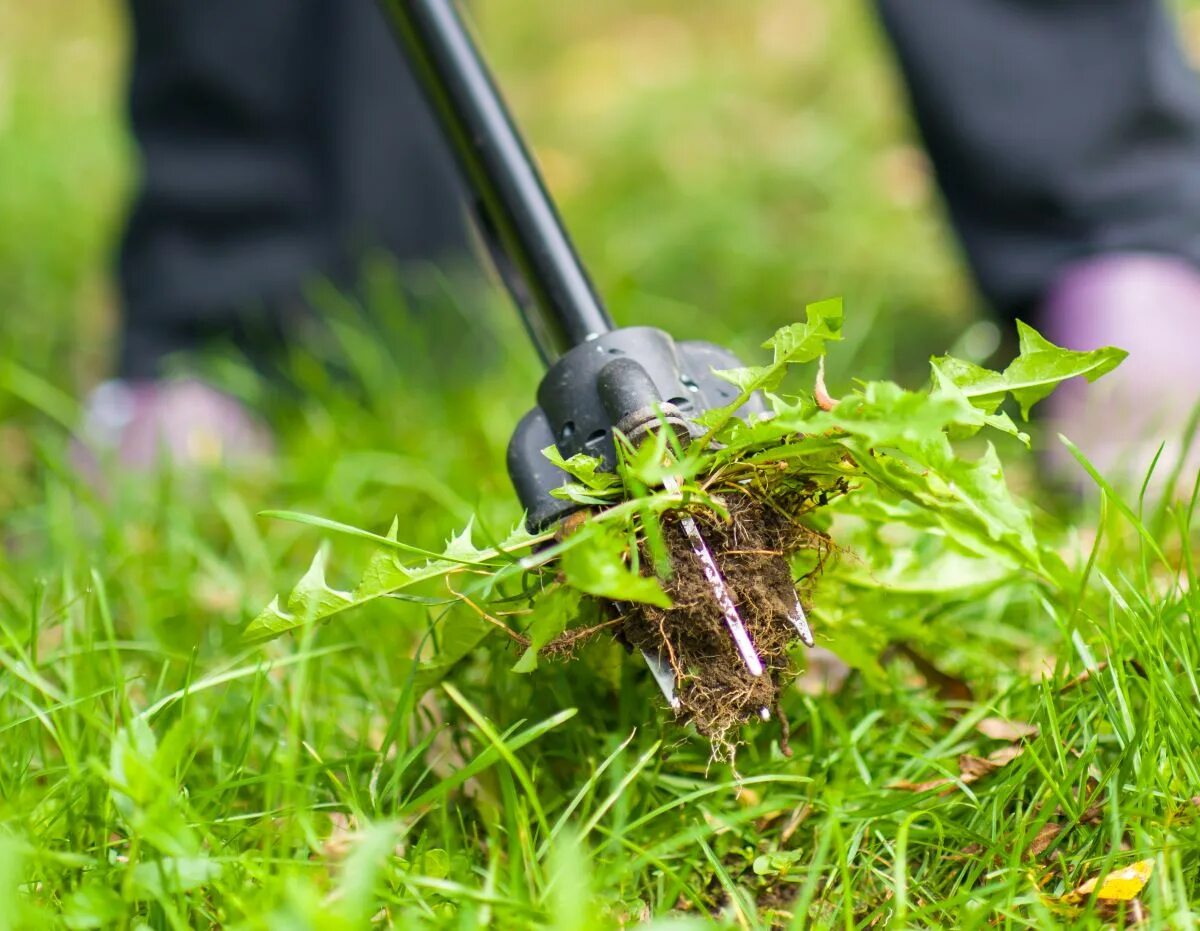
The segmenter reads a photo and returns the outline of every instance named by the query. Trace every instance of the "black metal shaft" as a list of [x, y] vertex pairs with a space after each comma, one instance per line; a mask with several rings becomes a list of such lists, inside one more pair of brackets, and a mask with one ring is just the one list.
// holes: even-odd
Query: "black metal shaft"
[[412, 66], [452, 146], [468, 186], [477, 203], [485, 234], [518, 272], [520, 281], [511, 281], [511, 269], [502, 269], [537, 349], [548, 364], [574, 346], [614, 327], [579, 259], [541, 177], [520, 136], [481, 57], [451, 0], [383, 0]]

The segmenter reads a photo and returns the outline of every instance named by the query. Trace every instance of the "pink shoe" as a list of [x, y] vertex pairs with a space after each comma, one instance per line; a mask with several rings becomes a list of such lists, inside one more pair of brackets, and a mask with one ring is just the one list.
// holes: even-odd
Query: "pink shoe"
[[142, 472], [151, 470], [164, 459], [185, 469], [220, 466], [237, 467], [267, 460], [274, 447], [268, 427], [237, 400], [197, 380], [182, 380], [108, 381], [95, 388], [87, 401], [80, 453], [95, 469], [95, 460], [113, 456], [124, 468]]
[[[1047, 402], [1049, 428], [1070, 438], [1104, 476], [1127, 487], [1139, 487], [1161, 442], [1166, 444], [1151, 483], [1160, 488], [1186, 451], [1188, 457], [1180, 479], [1187, 494], [1200, 466], [1197, 445], [1184, 449], [1186, 426], [1200, 398], [1200, 269], [1181, 259], [1151, 254], [1127, 254], [1093, 258], [1068, 267], [1047, 295], [1041, 311], [1041, 327], [1047, 339], [1071, 349], [1084, 350], [1110, 345], [1128, 350], [1129, 356], [1117, 369], [1090, 385], [1079, 378], [1062, 386]], [[1047, 461], [1053, 470], [1085, 487], [1092, 484], [1055, 436], [1048, 438]]]

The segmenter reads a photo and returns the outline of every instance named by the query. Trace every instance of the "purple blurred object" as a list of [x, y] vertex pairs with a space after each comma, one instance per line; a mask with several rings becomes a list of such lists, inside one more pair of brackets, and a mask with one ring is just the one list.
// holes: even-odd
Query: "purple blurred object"
[[266, 460], [274, 449], [271, 435], [265, 424], [234, 398], [194, 379], [174, 380], [108, 381], [98, 386], [88, 398], [80, 451], [89, 471], [94, 471], [95, 460], [112, 457], [124, 468], [145, 473], [164, 461], [185, 469], [219, 466], [239, 467]]
[[[1161, 487], [1183, 453], [1187, 423], [1200, 399], [1200, 270], [1183, 259], [1151, 254], [1117, 254], [1083, 261], [1066, 268], [1047, 295], [1041, 309], [1040, 326], [1047, 339], [1071, 349], [1084, 350], [1110, 345], [1125, 349], [1130, 355], [1117, 369], [1090, 385], [1078, 378], [1064, 385], [1047, 402], [1049, 427], [1071, 439], [1105, 476], [1125, 484], [1141, 484], [1160, 443], [1167, 443], [1152, 483]], [[1085, 484], [1089, 481], [1056, 437], [1048, 443], [1047, 462], [1054, 471]], [[1189, 491], [1199, 462], [1194, 445], [1180, 479]]]

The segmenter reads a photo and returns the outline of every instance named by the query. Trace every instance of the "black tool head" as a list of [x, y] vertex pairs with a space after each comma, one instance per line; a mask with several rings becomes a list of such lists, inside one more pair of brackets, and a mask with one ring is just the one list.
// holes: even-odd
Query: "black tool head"
[[613, 430], [630, 435], [639, 425], [664, 416], [685, 435], [689, 420], [702, 412], [731, 403], [737, 395], [732, 385], [714, 375], [712, 371], [739, 367], [741, 363], [731, 351], [710, 343], [698, 341], [675, 342], [665, 331], [650, 327], [630, 327], [610, 331], [573, 348], [552, 365], [537, 390], [538, 405], [520, 421], [509, 445], [507, 460], [510, 477], [525, 510], [530, 529], [548, 528], [578, 508], [577, 504], [553, 496], [551, 492], [569, 480], [568, 476], [546, 459], [542, 451], [553, 444], [565, 459], [580, 452], [602, 459], [608, 469], [617, 463]]

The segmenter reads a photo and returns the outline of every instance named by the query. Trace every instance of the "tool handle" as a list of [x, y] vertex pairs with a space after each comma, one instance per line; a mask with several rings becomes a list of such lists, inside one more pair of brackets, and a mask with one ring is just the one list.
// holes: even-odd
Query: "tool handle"
[[410, 62], [435, 111], [476, 202], [490, 247], [509, 260], [521, 278], [514, 283], [511, 270], [500, 267], [539, 353], [548, 364], [574, 346], [611, 330], [613, 325], [577, 255], [541, 177], [510, 116], [491, 77], [451, 0], [383, 0]]

